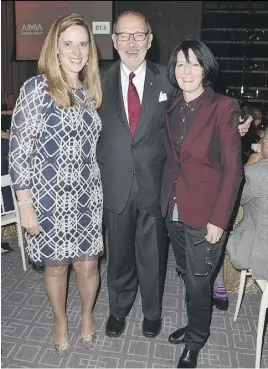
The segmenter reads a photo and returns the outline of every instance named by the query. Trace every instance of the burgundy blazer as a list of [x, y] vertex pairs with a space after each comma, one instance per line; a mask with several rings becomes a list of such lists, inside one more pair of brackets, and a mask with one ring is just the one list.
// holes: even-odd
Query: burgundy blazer
[[167, 160], [164, 171], [161, 196], [161, 204], [162, 216], [166, 218], [169, 201], [174, 184], [176, 181], [176, 196], [179, 208], [180, 219], [184, 224], [195, 227], [206, 227], [208, 222], [223, 229], [227, 228], [235, 203], [243, 177], [243, 170], [241, 156], [241, 141], [238, 129], [240, 109], [237, 100], [217, 94], [209, 87], [204, 93], [204, 100], [182, 145], [178, 153], [175, 148], [172, 137], [172, 133], [169, 121], [175, 107], [183, 96], [176, 99], [167, 112], [166, 117], [167, 141]]

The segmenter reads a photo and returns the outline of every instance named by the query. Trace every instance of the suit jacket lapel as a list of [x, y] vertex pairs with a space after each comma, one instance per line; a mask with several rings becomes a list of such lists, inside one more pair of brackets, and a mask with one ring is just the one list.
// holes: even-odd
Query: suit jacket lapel
[[179, 161], [179, 157], [174, 145], [174, 141], [172, 136], [170, 124], [170, 117], [173, 111], [182, 98], [182, 94], [176, 99], [175, 99], [167, 111], [166, 116], [166, 127], [168, 142], [174, 157], [177, 161]]
[[216, 105], [215, 101], [213, 104], [213, 99], [215, 95], [215, 93], [211, 88], [207, 88], [209, 89], [205, 92], [206, 95], [201, 107], [199, 109], [195, 118], [191, 129], [184, 140], [180, 150], [180, 157], [182, 156], [184, 152], [198, 134], [203, 128], [206, 124], [209, 117], [212, 113]]
[[155, 109], [155, 105], [159, 103], [158, 101], [159, 95], [159, 89], [157, 88], [158, 76], [159, 72], [155, 65], [148, 60], [146, 66], [146, 71], [143, 96], [140, 114], [139, 119], [134, 138], [139, 134], [143, 126], [146, 122], [150, 121], [150, 116], [154, 114]]
[[120, 69], [120, 62], [119, 62], [115, 64], [114, 68], [110, 71], [111, 75], [109, 80], [109, 84], [108, 92], [109, 94], [109, 90], [112, 95], [112, 99], [113, 103], [116, 108], [117, 113], [124, 127], [128, 130], [129, 134], [130, 134], [129, 126], [127, 116], [125, 110], [122, 92], [121, 80]]
[[[150, 116], [153, 115], [155, 108], [155, 104], [159, 103], [158, 102], [158, 98], [159, 90], [157, 87], [158, 77], [159, 72], [157, 67], [148, 60], [146, 63], [146, 70], [144, 88], [143, 97], [141, 105], [141, 110], [138, 123], [134, 137], [139, 134], [144, 123], [150, 120]], [[121, 82], [120, 61], [114, 65], [114, 66], [110, 71], [109, 86], [108, 90], [112, 95], [112, 100], [114, 103], [119, 117], [123, 125], [127, 130], [130, 135], [129, 125], [123, 99]]]

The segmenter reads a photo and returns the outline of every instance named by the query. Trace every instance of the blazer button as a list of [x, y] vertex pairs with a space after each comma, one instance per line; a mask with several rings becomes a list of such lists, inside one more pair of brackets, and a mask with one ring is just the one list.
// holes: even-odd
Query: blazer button
[[132, 168], [128, 168], [128, 171], [131, 172], [132, 172]]

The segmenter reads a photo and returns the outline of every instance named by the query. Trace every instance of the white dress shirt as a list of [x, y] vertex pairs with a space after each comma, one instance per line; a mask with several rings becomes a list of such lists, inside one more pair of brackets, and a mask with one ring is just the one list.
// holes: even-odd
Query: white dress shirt
[[[144, 60], [140, 66], [134, 71], [135, 75], [134, 79], [133, 77], [133, 82], [135, 86], [141, 103], [142, 103], [145, 79], [146, 67], [146, 61]], [[121, 78], [122, 92], [125, 110], [128, 121], [129, 121], [128, 112], [128, 96], [129, 76], [131, 72], [125, 65], [122, 61], [120, 67], [121, 74]]]

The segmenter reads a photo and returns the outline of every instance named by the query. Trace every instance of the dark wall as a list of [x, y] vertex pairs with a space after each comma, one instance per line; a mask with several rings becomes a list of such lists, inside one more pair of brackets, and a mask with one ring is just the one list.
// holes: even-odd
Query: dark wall
[[[200, 37], [202, 17], [202, 1], [167, 1], [163, 2], [159, 1], [113, 1], [114, 13], [114, 18], [126, 10], [134, 10], [143, 13], [148, 19], [151, 25], [154, 37], [151, 49], [149, 50], [148, 57], [153, 61], [162, 64], [167, 64], [169, 56], [176, 43], [188, 36]], [[15, 62], [15, 40], [14, 1], [1, 1], [2, 13], [2, 61], [1, 65], [2, 71], [2, 81], [1, 79], [2, 94], [7, 91], [12, 91], [17, 94], [22, 83], [28, 78], [36, 74], [36, 69], [37, 63], [32, 61], [25, 61]], [[116, 51], [113, 58], [117, 59]]]
[[5, 92], [12, 92], [17, 95], [20, 87], [23, 82], [28, 78], [36, 74], [36, 67], [37, 63], [33, 61], [29, 62], [25, 61], [15, 62], [15, 30], [14, 7], [14, 1], [1, 1], [1, 44], [1, 99], [3, 102], [3, 96]]

